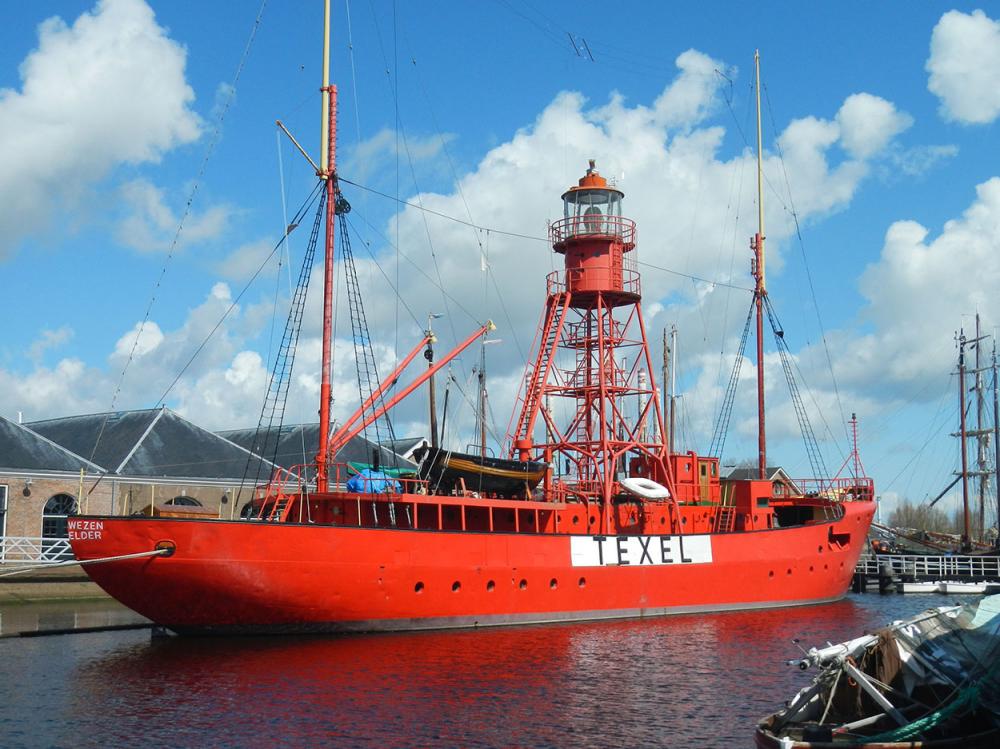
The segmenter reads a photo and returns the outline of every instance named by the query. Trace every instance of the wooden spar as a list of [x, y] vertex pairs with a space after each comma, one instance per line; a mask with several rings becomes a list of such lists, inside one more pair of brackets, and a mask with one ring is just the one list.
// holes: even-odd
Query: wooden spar
[[321, 99], [322, 104], [321, 121], [321, 141], [320, 164], [322, 168], [326, 168], [328, 161], [328, 149], [330, 101], [329, 92], [329, 60], [330, 38], [330, 0], [325, 0], [324, 7], [324, 30]]
[[381, 417], [421, 385], [431, 376], [447, 364], [470, 345], [479, 337], [495, 327], [492, 322], [488, 321], [464, 341], [429, 369], [425, 371], [406, 387], [387, 402], [378, 407], [363, 420], [361, 424], [347, 431], [343, 427], [338, 434], [337, 442], [330, 447], [331, 451], [342, 445], [360, 433], [377, 419]]
[[412, 361], [425, 343], [430, 346], [429, 337], [425, 336], [382, 382], [348, 419], [344, 422], [335, 434], [329, 440], [330, 446], [343, 444], [342, 436], [363, 416], [366, 409], [370, 408], [375, 401], [382, 396], [385, 391], [393, 386], [402, 372]]
[[753, 246], [755, 253], [755, 286], [757, 374], [758, 418], [758, 454], [759, 480], [766, 480], [766, 442], [764, 384], [763, 317], [763, 304], [766, 293], [765, 275], [764, 224], [762, 166], [762, 144], [759, 49], [755, 54], [757, 130], [757, 177], [758, 199], [758, 231], [754, 239]]

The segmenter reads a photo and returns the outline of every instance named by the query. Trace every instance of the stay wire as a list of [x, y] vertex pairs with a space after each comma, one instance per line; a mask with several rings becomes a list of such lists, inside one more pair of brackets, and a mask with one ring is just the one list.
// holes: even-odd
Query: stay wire
[[[520, 339], [512, 322], [504, 300], [504, 295], [500, 293], [496, 277], [490, 264], [480, 234], [480, 230], [475, 224], [470, 206], [467, 199], [453, 159], [442, 131], [425, 84], [421, 76], [415, 55], [411, 52], [411, 62], [418, 85], [437, 135], [454, 183], [469, 222], [480, 251], [480, 255], [484, 258], [486, 271], [497, 293], [497, 298], [508, 324], [510, 332], [519, 355], [522, 359], [526, 358]], [[489, 238], [489, 229], [487, 229], [487, 246]]]
[[322, 181], [317, 184], [293, 219], [285, 233], [274, 246], [271, 251], [254, 272], [250, 278], [212, 329], [202, 341], [177, 375], [159, 398], [153, 408], [157, 408], [164, 404], [166, 398], [211, 339], [238, 304], [260, 274], [269, 263], [276, 252], [278, 252], [290, 232], [291, 227], [296, 225], [321, 192]]
[[[339, 175], [338, 178], [341, 183], [349, 184], [359, 189], [432, 215], [460, 224], [496, 234], [540, 242], [549, 243], [549, 238], [504, 230], [494, 227], [483, 226], [460, 218], [431, 209], [419, 204], [400, 199], [376, 189], [351, 180]], [[644, 261], [637, 261], [638, 265], [707, 284], [749, 292], [753, 292], [753, 288], [711, 279], [670, 269]]]
[[[789, 211], [794, 223], [796, 234], [812, 300], [830, 373], [836, 399], [846, 437], [850, 442], [851, 436], [847, 424], [846, 414], [840, 396], [839, 387], [833, 365], [832, 358], [820, 309], [818, 304], [813, 281], [805, 250], [801, 228], [791, 189], [787, 169], [779, 139], [775, 138], [775, 146], [781, 166], [789, 201]], [[762, 88], [773, 132], [777, 132], [772, 108], [766, 84]]]
[[[395, 130], [396, 142], [395, 152], [396, 162], [396, 196], [380, 194], [402, 205], [413, 205], [401, 199], [399, 195], [399, 139], [401, 134], [418, 200], [422, 197], [417, 182], [413, 162], [403, 124], [399, 115], [398, 86], [398, 68], [396, 78], [391, 74], [378, 20], [374, 7], [369, 0], [369, 6], [371, 10], [380, 52], [382, 58], [387, 81], [394, 106], [396, 126]], [[422, 203], [415, 206], [420, 210], [428, 245], [440, 288], [444, 286], [432, 236]], [[445, 298], [445, 311], [454, 340], [458, 341], [458, 334]], [[398, 254], [400, 245], [399, 236], [399, 213], [395, 214], [396, 242], [391, 244]], [[393, 9], [394, 30], [396, 17], [396, 6], [394, 2]], [[397, 258], [397, 287], [398, 285], [398, 256]], [[340, 179], [343, 183], [354, 184], [346, 180]]]
[[178, 246], [184, 225], [188, 217], [210, 160], [221, 137], [222, 125], [235, 97], [237, 86], [253, 45], [268, 0], [262, 0], [248, 39], [240, 59], [233, 79], [218, 115], [204, 155], [170, 245], [164, 263], [154, 284], [152, 293], [142, 321], [139, 325], [127, 359], [124, 365], [114, 392], [108, 412], [105, 416], [90, 456], [92, 463], [100, 444], [109, 419], [114, 410], [128, 370], [135, 357], [136, 350], [150, 316], [166, 273]]

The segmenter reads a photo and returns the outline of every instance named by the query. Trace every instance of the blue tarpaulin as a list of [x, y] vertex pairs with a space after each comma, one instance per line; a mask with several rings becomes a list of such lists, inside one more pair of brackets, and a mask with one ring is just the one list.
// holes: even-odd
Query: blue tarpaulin
[[383, 472], [370, 469], [364, 469], [349, 479], [346, 484], [346, 491], [354, 493], [401, 493], [400, 483], [392, 479]]

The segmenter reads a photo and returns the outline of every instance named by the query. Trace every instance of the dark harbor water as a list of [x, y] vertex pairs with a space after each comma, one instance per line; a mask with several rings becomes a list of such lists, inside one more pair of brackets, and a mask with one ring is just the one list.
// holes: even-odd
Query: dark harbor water
[[[147, 630], [0, 640], [0, 747], [39, 747], [751, 747], [755, 720], [774, 710], [807, 681], [808, 675], [783, 664], [798, 652], [791, 639], [799, 637], [805, 647], [847, 639], [888, 621], [956, 600], [937, 595], [881, 596], [868, 594], [817, 607], [629, 621], [438, 633], [312, 638], [193, 639], [151, 638]], [[40, 626], [70, 627], [75, 608], [47, 606]], [[0, 612], [6, 625], [14, 615], [30, 623], [33, 607], [12, 607]], [[82, 627], [101, 621], [100, 606], [87, 606]], [[105, 621], [118, 625], [129, 618], [108, 603]]]

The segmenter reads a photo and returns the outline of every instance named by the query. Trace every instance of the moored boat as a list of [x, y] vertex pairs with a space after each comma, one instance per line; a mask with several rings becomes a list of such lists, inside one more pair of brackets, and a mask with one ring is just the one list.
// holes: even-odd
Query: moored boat
[[428, 487], [433, 493], [446, 495], [456, 491], [471, 491], [482, 497], [529, 498], [550, 467], [543, 462], [510, 460], [437, 448], [427, 445], [414, 452], [414, 458], [421, 462], [419, 477], [428, 482]]
[[[354, 475], [330, 460], [338, 445], [386, 416], [396, 404], [494, 327], [488, 322], [390, 398], [389, 390], [431, 337], [430, 331], [388, 377], [364, 393], [358, 410], [330, 434], [330, 362], [335, 228], [345, 210], [335, 163], [336, 89], [324, 80], [324, 133], [319, 173], [323, 190], [313, 235], [325, 216], [325, 272], [320, 434], [314, 468], [278, 471], [238, 520], [160, 517], [81, 517], [68, 520], [71, 545], [92, 578], [110, 594], [153, 621], [178, 632], [370, 631], [537, 623], [799, 605], [837, 600], [845, 594], [875, 511], [873, 483], [865, 476], [796, 480], [778, 489], [765, 477], [762, 316], [765, 305], [763, 218], [754, 242], [758, 333], [759, 476], [735, 481], [721, 480], [718, 457], [670, 451], [653, 376], [653, 364], [643, 322], [634, 222], [622, 215], [623, 192], [603, 178], [592, 161], [583, 177], [562, 195], [564, 217], [550, 226], [551, 245], [565, 266], [546, 277], [546, 302], [500, 461], [439, 451], [428, 458], [444, 478], [458, 470], [482, 482], [478, 487], [458, 475], [446, 485], [432, 475], [387, 477], [373, 468]], [[620, 407], [624, 401], [640, 404], [635, 415]], [[547, 400], [562, 399], [563, 409], [549, 409]], [[569, 413], [568, 423], [557, 422], [554, 413]]]
[[977, 748], [996, 747], [1000, 741], [1000, 596], [991, 596], [969, 605], [936, 608], [849, 641], [808, 651], [803, 658], [788, 662], [805, 670], [818, 667], [818, 675], [778, 712], [760, 721], [755, 734], [756, 745], [762, 749], [831, 749], [849, 746], [877, 749], [949, 747]]

